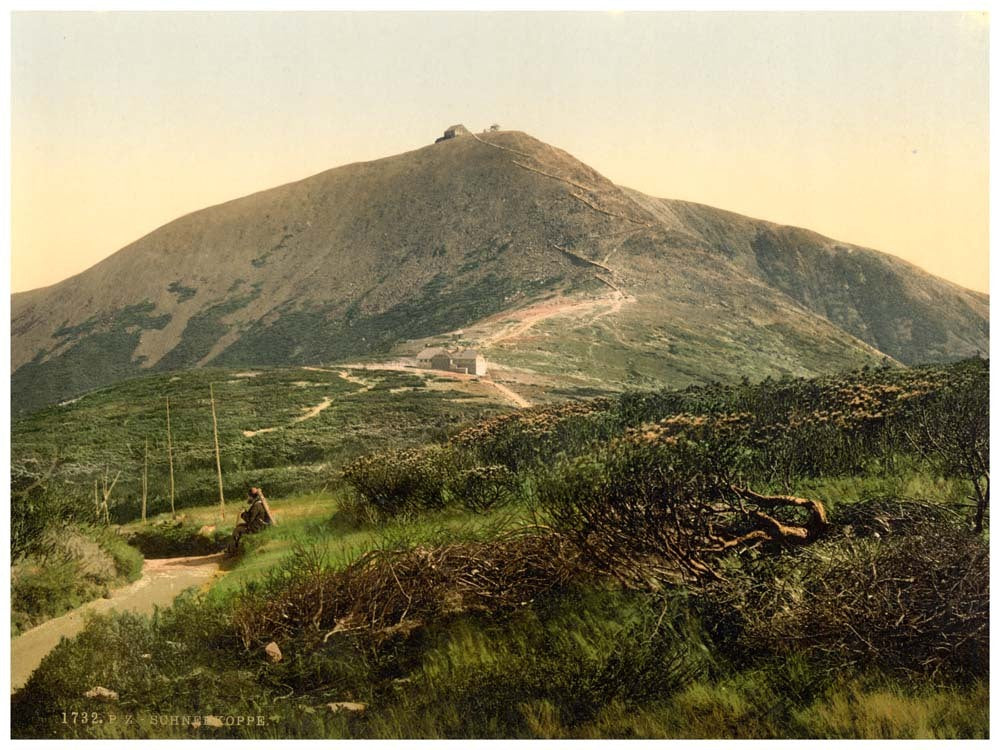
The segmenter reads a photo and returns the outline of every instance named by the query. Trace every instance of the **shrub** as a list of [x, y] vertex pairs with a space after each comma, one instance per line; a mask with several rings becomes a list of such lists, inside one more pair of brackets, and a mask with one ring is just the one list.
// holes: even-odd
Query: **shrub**
[[127, 538], [127, 543], [140, 550], [145, 558], [165, 558], [183, 556], [196, 556], [212, 554], [221, 551], [226, 545], [231, 537], [224, 531], [216, 529], [207, 535], [200, 533], [200, 528], [177, 521], [169, 521], [143, 527], [131, 532]]
[[[723, 555], [762, 544], [777, 548], [814, 541], [826, 528], [825, 510], [820, 502], [801, 498], [761, 495], [731, 482], [726, 461], [708, 444], [681, 440], [668, 445], [618, 442], [592, 457], [567, 462], [544, 478], [539, 488], [539, 500], [552, 517], [556, 527], [575, 541], [587, 561], [630, 586], [657, 588], [665, 582], [697, 582], [718, 577], [715, 567]], [[796, 517], [805, 510], [807, 518]]]
[[74, 608], [105, 593], [111, 586], [138, 579], [141, 574], [143, 559], [140, 553], [115, 534], [103, 528], [74, 526], [64, 528], [58, 533], [52, 530], [45, 532], [37, 547], [46, 551], [23, 557], [14, 563], [11, 572], [11, 606], [12, 628], [15, 634]]
[[129, 544], [124, 537], [107, 530], [101, 530], [98, 534], [98, 538], [101, 548], [109, 554], [114, 564], [118, 576], [130, 582], [138, 579], [141, 575], [144, 559], [142, 553], [135, 547]]
[[438, 547], [380, 550], [369, 553], [342, 570], [328, 570], [312, 563], [310, 573], [291, 578], [281, 572], [264, 586], [251, 586], [236, 608], [233, 621], [245, 645], [261, 644], [298, 635], [323, 642], [337, 633], [365, 632], [379, 639], [418, 627], [432, 620], [467, 611], [501, 612], [527, 606], [536, 595], [560, 586], [582, 574], [573, 549], [556, 534], [511, 533], [493, 541], [448, 544]]
[[471, 510], [482, 512], [507, 505], [516, 497], [520, 484], [518, 476], [504, 465], [487, 465], [474, 467], [460, 473], [453, 485], [452, 495], [458, 497], [465, 507]]
[[804, 549], [779, 561], [762, 561], [730, 576], [706, 589], [703, 614], [715, 634], [717, 644], [741, 658], [762, 654], [781, 656], [790, 650], [805, 649], [832, 669], [875, 665], [886, 670], [962, 679], [985, 678], [989, 662], [988, 622], [989, 602], [988, 548], [974, 533], [936, 522], [907, 533], [878, 538], [837, 537]]
[[446, 489], [448, 482], [455, 473], [454, 456], [448, 449], [438, 446], [430, 446], [423, 449], [385, 452], [365, 456], [356, 460], [344, 469], [344, 478], [374, 510], [378, 516], [387, 517], [413, 512], [444, 507], [448, 500]]

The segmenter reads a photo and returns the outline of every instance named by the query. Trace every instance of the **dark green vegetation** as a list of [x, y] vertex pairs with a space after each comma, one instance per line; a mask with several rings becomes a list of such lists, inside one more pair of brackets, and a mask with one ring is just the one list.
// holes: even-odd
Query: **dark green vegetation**
[[133, 374], [143, 359], [132, 357], [143, 329], [160, 330], [169, 322], [169, 314], [153, 315], [154, 305], [146, 302], [92, 317], [76, 325], [64, 325], [52, 334], [53, 345], [49, 351], [39, 352], [27, 363], [17, 369], [11, 376], [12, 413], [21, 413], [46, 404], [50, 404], [69, 394], [79, 394], [99, 386], [126, 378]]
[[[289, 368], [242, 371], [207, 369], [139, 378], [91, 393], [69, 405], [48, 407], [12, 424], [12, 464], [23, 485], [45, 478], [35, 490], [36, 504], [18, 511], [13, 534], [15, 540], [35, 534], [30, 515], [42, 518], [67, 513], [83, 521], [94, 519], [93, 481], [122, 472], [109, 503], [111, 520], [120, 522], [138, 517], [145, 450], [148, 439], [148, 515], [171, 510], [165, 400], [170, 399], [176, 509], [218, 501], [209, 385], [214, 387], [225, 495], [241, 504], [248, 485], [264, 486], [273, 497], [320, 488], [332, 482], [337, 469], [349, 459], [378, 448], [411, 445], [443, 438], [469, 418], [507, 410], [494, 402], [445, 387], [429, 387], [420, 375], [387, 371], [352, 371]], [[329, 405], [307, 419], [302, 418], [327, 401]], [[51, 507], [43, 503], [46, 497], [58, 498]]]
[[[987, 463], [988, 366], [974, 360], [948, 366], [859, 371], [850, 376], [636, 394], [494, 416], [422, 449], [397, 447], [353, 462], [325, 515], [303, 517], [256, 536], [221, 585], [206, 595], [186, 597], [151, 620], [127, 615], [98, 618], [76, 640], [55, 649], [12, 703], [13, 736], [414, 737], [988, 737], [988, 486], [980, 468]], [[79, 696], [97, 684], [120, 692], [117, 712], [136, 712], [139, 725], [63, 725], [53, 705], [98, 712], [106, 707]], [[265, 716], [265, 727], [153, 727], [151, 714]], [[364, 703], [365, 711], [330, 710], [330, 702]], [[269, 663], [263, 648], [274, 641], [283, 659]], [[253, 567], [273, 549], [285, 550], [266, 567]]]
[[547, 375], [580, 377], [615, 391], [639, 387], [680, 387], [714, 378], [736, 383], [741, 376], [813, 375], [891, 361], [948, 361], [988, 349], [988, 298], [931, 276], [888, 255], [837, 242], [805, 230], [780, 226], [693, 203], [657, 199], [618, 187], [574, 157], [518, 131], [460, 137], [386, 159], [349, 165], [182, 217], [152, 232], [94, 267], [57, 285], [12, 296], [12, 412], [21, 414], [152, 369], [163, 371], [187, 367], [315, 364], [404, 350], [412, 339], [448, 335], [552, 297], [577, 302], [615, 293], [604, 311], [551, 317], [544, 333], [488, 350], [491, 360]]
[[[175, 493], [174, 508], [182, 518], [190, 506], [218, 502], [209, 385], [214, 387], [228, 519], [237, 518], [249, 485], [266, 487], [270, 497], [320, 489], [335, 483], [340, 465], [369, 450], [444, 439], [468, 418], [507, 410], [493, 401], [406, 373], [288, 368], [245, 372], [211, 369], [134, 379], [87, 395], [73, 403], [46, 408], [15, 422], [12, 429], [12, 473], [11, 542], [15, 586], [12, 622], [15, 632], [94, 598], [133, 573], [113, 570], [105, 562], [81, 561], [77, 546], [95, 559], [100, 555], [82, 540], [71, 550], [50, 547], [53, 539], [88, 537], [92, 523], [103, 523], [103, 489], [118, 477], [110, 494], [107, 517], [114, 524], [139, 518], [144, 464], [148, 440], [147, 517], [171, 511], [165, 399], [170, 398]], [[130, 530], [128, 540], [148, 558], [208, 554], [221, 550], [230, 531], [200, 534], [202, 524], [166, 522]], [[102, 534], [99, 542], [111, 552], [125, 544], [122, 539]], [[302, 418], [328, 402], [309, 419]]]

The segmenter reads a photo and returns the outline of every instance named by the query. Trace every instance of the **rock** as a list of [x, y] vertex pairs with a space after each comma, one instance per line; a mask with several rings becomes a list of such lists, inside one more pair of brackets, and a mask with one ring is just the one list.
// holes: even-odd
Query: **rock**
[[277, 644], [272, 641], [266, 645], [264, 649], [266, 657], [270, 663], [275, 663], [282, 661], [282, 654]]
[[153, 656], [149, 653], [145, 653], [140, 656], [144, 660], [151, 660]]
[[219, 717], [212, 715], [203, 716], [204, 720], [204, 726], [212, 728], [220, 728], [224, 726], [223, 721]]
[[117, 692], [100, 686], [95, 686], [95, 687], [85, 693], [84, 692], [84, 697], [90, 698], [107, 702], [113, 702], [117, 701], [119, 697]]
[[216, 525], [203, 525], [199, 530], [197, 534], [204, 537], [211, 538], [216, 530]]
[[367, 708], [367, 704], [356, 702], [345, 701], [341, 702], [333, 702], [326, 704], [331, 713], [347, 713], [355, 715], [363, 714]]

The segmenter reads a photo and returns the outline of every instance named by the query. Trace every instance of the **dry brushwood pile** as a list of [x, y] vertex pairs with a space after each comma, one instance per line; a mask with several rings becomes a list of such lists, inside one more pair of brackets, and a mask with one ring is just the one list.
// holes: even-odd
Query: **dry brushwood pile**
[[707, 619], [725, 623], [723, 638], [744, 656], [756, 653], [777, 655], [804, 648], [836, 669], [874, 664], [893, 670], [964, 679], [986, 677], [989, 663], [989, 577], [988, 548], [980, 536], [960, 527], [933, 522], [898, 533], [872, 533], [869, 537], [841, 536], [813, 545], [782, 561], [763, 561], [762, 569], [753, 574], [730, 576], [705, 590], [707, 602], [717, 613]]
[[963, 514], [957, 508], [937, 502], [889, 495], [873, 497], [848, 505], [837, 513], [834, 520], [842, 533], [860, 537], [878, 535], [924, 532], [936, 526], [962, 526]]
[[380, 639], [409, 631], [435, 619], [459, 613], [477, 611], [496, 613], [527, 606], [536, 596], [580, 577], [583, 571], [573, 546], [556, 533], [524, 528], [491, 541], [458, 543], [441, 546], [370, 552], [343, 570], [318, 570], [269, 596], [244, 598], [233, 617], [236, 629], [246, 647], [294, 637], [321, 643], [340, 633], [358, 633]]
[[765, 495], [735, 484], [720, 475], [700, 470], [697, 457], [664, 452], [656, 447], [641, 449], [629, 448], [606, 455], [602, 462], [578, 461], [568, 471], [557, 475], [541, 488], [541, 496], [559, 527], [577, 544], [585, 561], [630, 587], [658, 589], [664, 583], [696, 583], [718, 579], [717, 563], [727, 553], [765, 545], [780, 548], [811, 543], [821, 537], [829, 522], [822, 502], [788, 495]]

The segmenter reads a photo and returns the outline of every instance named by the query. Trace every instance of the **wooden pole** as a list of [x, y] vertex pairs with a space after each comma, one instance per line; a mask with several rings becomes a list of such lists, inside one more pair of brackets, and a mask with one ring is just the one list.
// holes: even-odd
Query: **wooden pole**
[[105, 523], [110, 526], [109, 509], [109, 500], [113, 490], [122, 472], [118, 471], [110, 486], [107, 485], [108, 473], [108, 469], [106, 465], [102, 486], [103, 492], [103, 506], [105, 518]]
[[167, 433], [168, 441], [168, 459], [169, 465], [170, 487], [171, 518], [175, 518], [175, 494], [174, 475], [172, 455], [172, 442], [170, 420], [169, 397], [166, 397], [166, 404]]
[[147, 501], [148, 479], [148, 436], [145, 440], [144, 451], [144, 466], [143, 471], [142, 494], [141, 519], [143, 524], [146, 525]]
[[216, 413], [214, 397], [214, 392], [212, 384], [210, 382], [210, 393], [213, 422], [213, 432], [217, 467], [217, 471], [220, 501], [220, 518], [225, 521], [225, 505], [221, 467], [221, 462], [219, 445]]
[[95, 517], [98, 522], [100, 521], [100, 504], [98, 496], [98, 481], [96, 477], [94, 480], [94, 497], [95, 513]]

